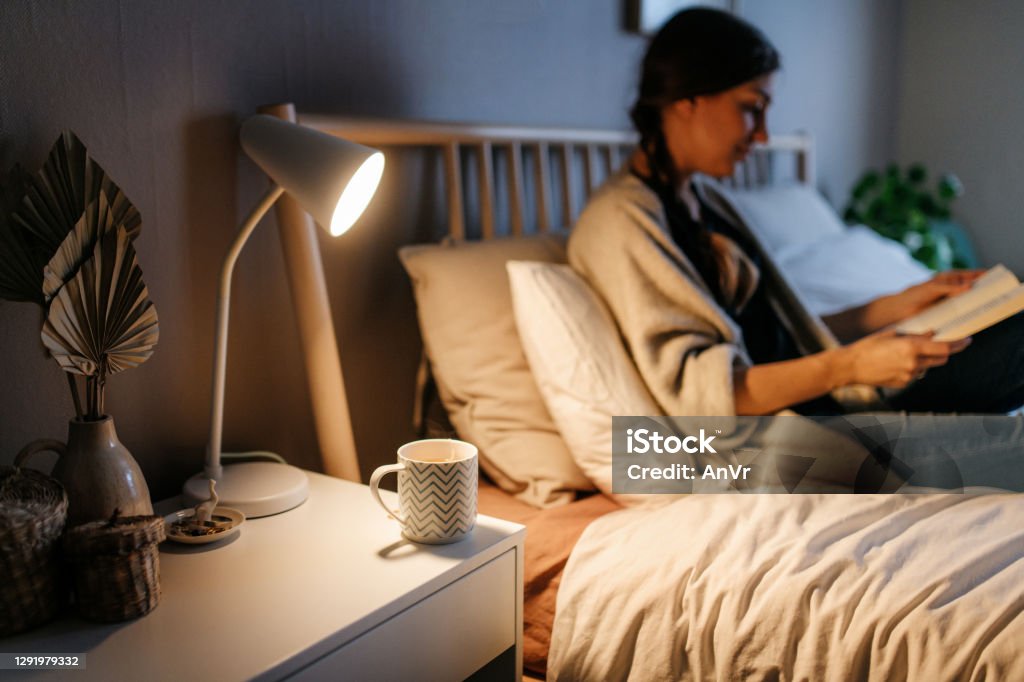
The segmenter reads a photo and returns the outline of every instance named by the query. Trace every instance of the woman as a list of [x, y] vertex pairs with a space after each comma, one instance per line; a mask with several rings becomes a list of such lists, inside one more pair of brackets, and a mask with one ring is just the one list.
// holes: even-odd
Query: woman
[[899, 335], [884, 328], [968, 287], [980, 273], [972, 271], [942, 273], [927, 282], [822, 320], [805, 310], [760, 244], [703, 176], [728, 177], [754, 144], [768, 140], [764, 119], [772, 98], [772, 78], [781, 63], [777, 51], [757, 29], [728, 13], [700, 8], [680, 11], [655, 35], [643, 62], [639, 95], [630, 115], [640, 135], [640, 146], [630, 160], [629, 170], [610, 179], [583, 211], [569, 244], [569, 262], [607, 301], [646, 384], [668, 415], [770, 415], [788, 407], [804, 414], [831, 414], [866, 406], [880, 407], [883, 393], [888, 408], [912, 411], [1005, 412], [1024, 403], [1024, 317], [1013, 318], [970, 339], [944, 343], [925, 335]]

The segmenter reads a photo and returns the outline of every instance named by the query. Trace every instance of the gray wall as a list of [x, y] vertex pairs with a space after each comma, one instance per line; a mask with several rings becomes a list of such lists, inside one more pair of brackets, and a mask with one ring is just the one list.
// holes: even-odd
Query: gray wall
[[[73, 128], [141, 211], [145, 226], [136, 248], [161, 320], [161, 341], [149, 363], [109, 380], [108, 411], [115, 416], [122, 440], [137, 456], [157, 498], [175, 492], [183, 479], [200, 468], [207, 431], [215, 281], [220, 262], [239, 222], [261, 192], [266, 179], [238, 152], [237, 124], [261, 104], [293, 100], [303, 110], [374, 116], [602, 127], [624, 127], [643, 40], [623, 31], [621, 1], [434, 0], [191, 2], [5, 2], [0, 3], [0, 165], [38, 166], [61, 128]], [[415, 180], [432, 166], [403, 158], [389, 168], [381, 193], [357, 227], [342, 239], [322, 244], [364, 476], [410, 436], [411, 385], [419, 348], [410, 290], [393, 253], [398, 245], [435, 238], [431, 199]], [[787, 64], [770, 124], [777, 132], [802, 127], [818, 134], [822, 188], [841, 199], [858, 170], [885, 157], [892, 133], [894, 82], [887, 66], [896, 59], [896, 9], [882, 0], [866, 3], [748, 2], [743, 10], [780, 45]], [[315, 439], [279, 246], [271, 217], [254, 235], [237, 268], [233, 301], [225, 433], [226, 449], [273, 449], [300, 466], [318, 468]], [[0, 302], [0, 462], [9, 462], [21, 444], [38, 437], [63, 437], [71, 407], [62, 375], [39, 348], [39, 312], [31, 305]]]
[[866, 168], [891, 159], [895, 143], [895, 115], [899, 89], [898, 64], [902, 3], [889, 0], [828, 0], [742, 0], [743, 15], [763, 30], [783, 53], [783, 68], [776, 80], [776, 101], [769, 114], [769, 128], [776, 131], [809, 130], [817, 141], [819, 187], [834, 206], [842, 207], [857, 176]]
[[1024, 239], [1019, 238], [1024, 206], [1021, 168], [1024, 161], [1024, 7], [1018, 0], [985, 0], [967, 3], [950, 0], [910, 0], [907, 4], [907, 18], [903, 41], [904, 63], [899, 114], [899, 157], [903, 162], [922, 161], [936, 172], [953, 171], [962, 179], [966, 192], [954, 206], [954, 215], [965, 224], [976, 244], [983, 264], [1003, 263], [1024, 276]]

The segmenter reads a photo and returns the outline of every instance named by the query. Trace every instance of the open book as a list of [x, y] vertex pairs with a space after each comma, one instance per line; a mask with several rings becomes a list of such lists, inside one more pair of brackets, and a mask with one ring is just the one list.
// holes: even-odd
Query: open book
[[970, 290], [942, 301], [918, 314], [899, 323], [894, 327], [899, 333], [918, 334], [935, 331], [935, 341], [952, 341], [961, 339], [992, 326], [1024, 309], [1024, 286], [1004, 265], [997, 265], [989, 270], [974, 282]]

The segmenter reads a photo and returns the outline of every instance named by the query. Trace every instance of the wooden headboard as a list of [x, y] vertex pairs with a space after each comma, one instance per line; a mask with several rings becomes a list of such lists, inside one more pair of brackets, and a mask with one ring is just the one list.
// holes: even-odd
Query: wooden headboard
[[[448, 220], [447, 235], [453, 240], [488, 239], [502, 235], [520, 235], [571, 227], [588, 196], [625, 161], [636, 142], [635, 133], [622, 131], [525, 127], [453, 123], [372, 120], [298, 113], [290, 103], [261, 108], [263, 112], [368, 146], [383, 148], [414, 147], [433, 149], [442, 155]], [[318, 440], [325, 473], [358, 482], [360, 474], [315, 226], [307, 214], [286, 193], [275, 205], [304, 355]], [[788, 180], [814, 186], [814, 144], [807, 134], [773, 136], [769, 144], [757, 148], [727, 183], [739, 187], [758, 187]]]

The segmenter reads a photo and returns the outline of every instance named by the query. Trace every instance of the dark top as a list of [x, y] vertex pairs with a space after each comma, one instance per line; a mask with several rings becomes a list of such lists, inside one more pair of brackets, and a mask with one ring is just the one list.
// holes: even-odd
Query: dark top
[[659, 195], [666, 210], [671, 237], [695, 266], [717, 302], [742, 330], [744, 344], [752, 362], [759, 364], [796, 358], [802, 356], [791, 335], [782, 323], [768, 299], [763, 277], [759, 277], [755, 292], [739, 311], [727, 301], [720, 290], [720, 280], [710, 241], [710, 234], [717, 233], [732, 240], [762, 273], [763, 261], [759, 248], [727, 220], [715, 212], [699, 198], [702, 220], [700, 224], [692, 218], [685, 205], [675, 200], [668, 201], [647, 179], [637, 175]]

